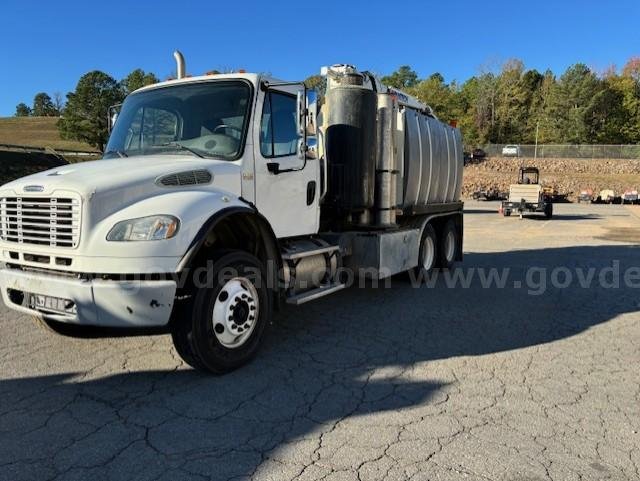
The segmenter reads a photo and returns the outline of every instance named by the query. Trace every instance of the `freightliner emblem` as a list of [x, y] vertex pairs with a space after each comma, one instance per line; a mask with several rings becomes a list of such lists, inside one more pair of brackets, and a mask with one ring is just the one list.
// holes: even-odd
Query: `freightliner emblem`
[[22, 189], [26, 192], [43, 192], [44, 190], [44, 186], [38, 185], [29, 185], [27, 186], [26, 186]]

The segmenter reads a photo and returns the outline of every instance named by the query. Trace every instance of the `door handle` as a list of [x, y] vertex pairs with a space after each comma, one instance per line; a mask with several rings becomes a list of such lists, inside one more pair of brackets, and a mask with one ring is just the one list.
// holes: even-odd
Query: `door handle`
[[313, 202], [315, 198], [316, 190], [316, 182], [314, 181], [310, 181], [307, 185], [307, 206], [310, 206]]

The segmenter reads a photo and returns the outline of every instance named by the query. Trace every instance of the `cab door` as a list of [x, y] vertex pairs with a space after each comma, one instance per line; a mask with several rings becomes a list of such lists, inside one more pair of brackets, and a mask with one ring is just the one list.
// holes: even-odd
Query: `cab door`
[[297, 236], [317, 233], [319, 224], [319, 162], [313, 159], [305, 160], [298, 155], [298, 146], [299, 138], [296, 125], [296, 86], [271, 89], [260, 93], [262, 98], [256, 108], [258, 123], [254, 129], [255, 204], [260, 213], [267, 218], [278, 238]]

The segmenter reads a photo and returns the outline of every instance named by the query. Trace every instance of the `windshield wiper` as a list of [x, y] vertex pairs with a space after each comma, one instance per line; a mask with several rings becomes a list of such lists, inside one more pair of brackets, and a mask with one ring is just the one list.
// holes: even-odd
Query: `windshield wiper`
[[162, 147], [168, 146], [172, 146], [180, 148], [179, 149], [187, 151], [195, 155], [200, 158], [204, 158], [206, 157], [197, 151], [178, 142], [170, 142], [168, 143], [159, 145]]
[[106, 152], [103, 155], [117, 154], [119, 156], [117, 157], [123, 158], [128, 157], [128, 154], [125, 152], [121, 150], [110, 150]]

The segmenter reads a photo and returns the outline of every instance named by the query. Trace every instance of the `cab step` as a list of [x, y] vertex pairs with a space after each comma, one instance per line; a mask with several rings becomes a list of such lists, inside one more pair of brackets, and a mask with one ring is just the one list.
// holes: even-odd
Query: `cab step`
[[298, 294], [292, 296], [287, 298], [286, 301], [288, 304], [299, 305], [320, 298], [338, 291], [344, 289], [347, 285], [343, 283], [334, 283], [323, 286]]
[[325, 254], [333, 252], [338, 250], [341, 248], [337, 245], [333, 245], [331, 246], [327, 246], [304, 250], [302, 249], [298, 250], [294, 248], [295, 249], [288, 250], [281, 254], [284, 260], [296, 260], [302, 258], [321, 254]]

